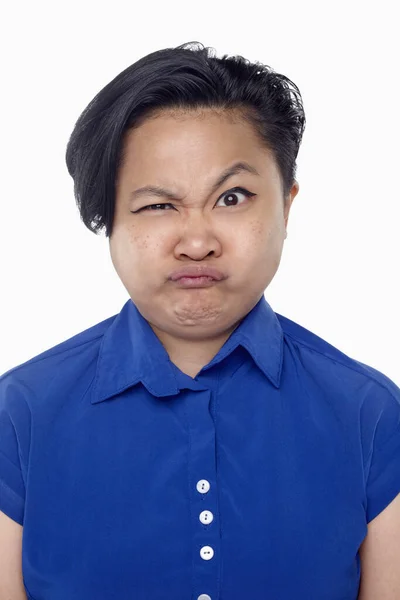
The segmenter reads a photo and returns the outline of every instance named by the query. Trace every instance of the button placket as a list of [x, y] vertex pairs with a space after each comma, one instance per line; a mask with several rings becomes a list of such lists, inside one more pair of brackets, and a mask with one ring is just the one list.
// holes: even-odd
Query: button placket
[[219, 553], [220, 545], [220, 534], [217, 520], [218, 510], [218, 499], [216, 485], [216, 437], [215, 424], [210, 412], [211, 390], [205, 390], [197, 395], [196, 401], [187, 406], [187, 417], [190, 435], [190, 447], [189, 462], [194, 478], [192, 476], [192, 490], [193, 558], [193, 569], [194, 599], [202, 595], [208, 596], [214, 600], [218, 600], [219, 577], [220, 567]]

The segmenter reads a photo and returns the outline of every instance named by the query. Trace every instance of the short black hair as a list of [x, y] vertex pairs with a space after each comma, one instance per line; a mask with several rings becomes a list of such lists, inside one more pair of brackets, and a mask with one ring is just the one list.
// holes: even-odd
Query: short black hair
[[66, 150], [66, 162], [69, 173], [74, 181], [74, 193], [83, 223], [95, 234], [104, 229], [106, 237], [111, 236], [114, 216], [116, 181], [123, 157], [124, 139], [127, 131], [138, 127], [147, 118], [165, 109], [187, 110], [208, 108], [221, 109], [239, 109], [242, 118], [252, 124], [262, 144], [272, 152], [280, 172], [284, 201], [295, 181], [297, 156], [305, 126], [305, 117], [300, 90], [289, 78], [276, 72], [270, 67], [259, 62], [251, 62], [239, 55], [215, 57], [215, 50], [198, 42], [188, 42], [173, 48], [158, 50], [143, 57], [120, 73], [94, 97], [78, 118], [68, 142]]

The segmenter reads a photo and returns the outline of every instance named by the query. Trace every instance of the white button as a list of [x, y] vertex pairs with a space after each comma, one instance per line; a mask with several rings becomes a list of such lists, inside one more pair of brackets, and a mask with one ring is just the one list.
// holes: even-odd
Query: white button
[[196, 600], [212, 600], [210, 596], [207, 594], [201, 594], [201, 595], [197, 597], [199, 598]]
[[213, 514], [211, 511], [205, 510], [200, 513], [199, 518], [202, 523], [207, 525], [211, 523], [213, 520]]
[[203, 479], [203, 480], [198, 481], [198, 482], [196, 486], [197, 490], [201, 493], [206, 493], [209, 491], [210, 487], [210, 483], [206, 480]]
[[205, 546], [201, 548], [200, 553], [201, 558], [202, 558], [205, 560], [209, 560], [213, 557], [214, 553], [214, 550], [209, 546]]

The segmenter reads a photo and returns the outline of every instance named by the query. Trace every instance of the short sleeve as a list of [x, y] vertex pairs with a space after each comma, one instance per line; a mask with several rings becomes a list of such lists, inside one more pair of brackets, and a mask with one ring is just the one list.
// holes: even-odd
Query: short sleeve
[[24, 515], [27, 465], [29, 453], [31, 422], [31, 414], [26, 399], [27, 390], [23, 383], [17, 381], [15, 375], [10, 371], [0, 377], [0, 510], [23, 526]]
[[380, 383], [375, 383], [370, 390], [368, 402], [370, 409], [370, 414], [375, 416], [364, 431], [369, 431], [368, 440], [362, 440], [364, 449], [368, 448], [367, 460], [365, 461], [366, 469], [366, 491], [367, 509], [366, 514], [368, 523], [372, 520], [389, 505], [400, 492], [400, 388], [391, 380], [380, 373]]

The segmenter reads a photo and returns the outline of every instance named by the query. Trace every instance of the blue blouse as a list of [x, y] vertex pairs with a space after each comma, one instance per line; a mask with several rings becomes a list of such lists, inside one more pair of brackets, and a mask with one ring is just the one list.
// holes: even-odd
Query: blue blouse
[[400, 492], [400, 388], [382, 373], [349, 357], [308, 330], [272, 310], [264, 295], [209, 363], [192, 379], [171, 362], [166, 350], [130, 298], [120, 312], [3, 374], [0, 379], [0, 510], [23, 526], [22, 569], [28, 598], [38, 600], [357, 600], [360, 576], [359, 548], [367, 532], [367, 526]]

